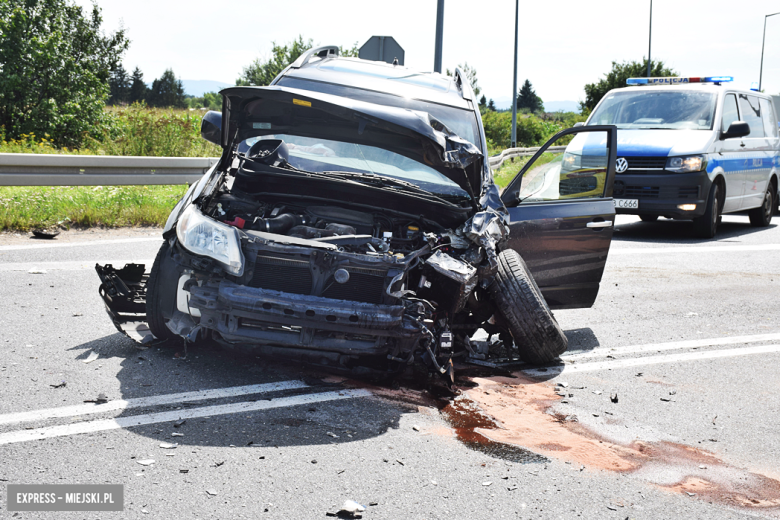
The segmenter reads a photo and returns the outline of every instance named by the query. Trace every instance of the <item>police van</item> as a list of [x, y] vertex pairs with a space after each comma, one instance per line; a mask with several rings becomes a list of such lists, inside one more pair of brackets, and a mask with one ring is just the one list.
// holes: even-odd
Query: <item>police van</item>
[[730, 89], [731, 76], [704, 77], [629, 78], [628, 87], [612, 90], [598, 103], [585, 125], [616, 125], [618, 129], [617, 157], [613, 196], [616, 213], [637, 215], [644, 221], [653, 221], [660, 217], [693, 220], [696, 235], [705, 238], [714, 237], [722, 214], [747, 211], [752, 226], [769, 226], [777, 202], [780, 171], [780, 138], [778, 134], [778, 119], [771, 97], [758, 92]]

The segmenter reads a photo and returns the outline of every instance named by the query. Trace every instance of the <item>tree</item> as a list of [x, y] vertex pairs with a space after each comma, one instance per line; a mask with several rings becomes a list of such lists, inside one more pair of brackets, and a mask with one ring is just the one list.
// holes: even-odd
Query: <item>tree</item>
[[0, 0], [0, 123], [7, 138], [17, 139], [23, 134], [48, 135], [57, 146], [79, 146], [87, 134], [98, 134], [106, 120], [103, 110], [109, 91], [108, 83], [110, 71], [115, 69], [129, 44], [123, 29], [106, 36], [101, 29], [102, 17], [96, 4], [85, 11], [70, 0]]
[[136, 67], [133, 72], [131, 78], [131, 83], [128, 100], [131, 104], [136, 102], [140, 102], [146, 99], [148, 89], [143, 79], [143, 74], [140, 68]]
[[488, 103], [487, 105], [487, 109], [490, 111], [496, 111], [494, 100], [491, 98]]
[[[465, 61], [463, 64], [459, 64], [458, 66], [462, 72], [469, 81], [475, 96], [479, 96], [481, 92], [481, 88], [478, 86], [477, 73], [476, 69], [468, 65]], [[446, 68], [446, 75], [452, 77], [454, 76], [454, 72]]]
[[241, 75], [236, 81], [236, 85], [241, 86], [246, 86], [250, 85], [259, 86], [264, 86], [269, 85], [276, 76], [303, 53], [313, 47], [313, 40], [304, 41], [300, 34], [297, 39], [283, 46], [277, 45], [276, 42], [272, 42], [273, 46], [270, 59], [262, 61], [258, 58], [247, 67], [243, 71]]
[[221, 111], [222, 107], [222, 97], [220, 94], [213, 92], [208, 92], [204, 94], [204, 106], [209, 109], [214, 110]]
[[483, 94], [479, 100], [479, 107], [482, 108], [486, 108], [487, 102], [486, 96], [484, 95]]
[[342, 46], [340, 46], [340, 56], [345, 57], [352, 57], [356, 58], [359, 57], [359, 51], [358, 42], [355, 42], [351, 48], [345, 48]]
[[161, 77], [154, 80], [147, 97], [147, 101], [150, 106], [161, 107], [166, 107], [187, 108], [187, 103], [185, 98], [184, 89], [181, 80], [177, 79], [172, 69], [166, 69]]
[[[606, 77], [598, 81], [598, 83], [586, 84], [584, 88], [586, 96], [586, 100], [580, 103], [581, 112], [591, 112], [606, 93], [615, 88], [626, 87], [626, 79], [633, 77], [646, 77], [647, 73], [647, 58], [641, 62], [637, 62], [633, 61], [629, 62], [619, 63], [613, 61], [611, 71], [604, 75]], [[665, 67], [663, 61], [651, 61], [651, 77], [665, 77], [678, 75], [675, 71]]]
[[109, 86], [110, 94], [107, 103], [110, 105], [125, 104], [129, 101], [130, 90], [131, 86], [131, 80], [121, 63], [118, 63], [115, 69], [111, 71], [109, 79]]
[[518, 110], [525, 109], [533, 113], [542, 112], [544, 111], [544, 107], [542, 99], [534, 92], [532, 85], [528, 79], [526, 79], [520, 90], [520, 91], [517, 97], [517, 106]]

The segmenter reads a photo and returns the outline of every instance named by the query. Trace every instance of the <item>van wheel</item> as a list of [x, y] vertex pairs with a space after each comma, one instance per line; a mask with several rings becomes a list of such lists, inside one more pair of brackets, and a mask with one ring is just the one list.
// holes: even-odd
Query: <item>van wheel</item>
[[165, 241], [158, 252], [154, 262], [147, 282], [146, 299], [146, 307], [147, 323], [152, 334], [157, 338], [163, 340], [168, 340], [176, 337], [174, 333], [168, 328], [160, 306], [162, 299], [163, 281], [160, 276], [161, 272], [161, 265], [170, 248], [169, 242]]
[[655, 222], [659, 218], [658, 215], [639, 214], [641, 221], [646, 222]]
[[522, 359], [530, 363], [539, 364], [547, 363], [554, 360], [568, 348], [568, 341], [550, 310], [524, 261], [516, 251], [507, 248], [498, 255], [498, 271], [489, 289], [500, 317], [504, 319]]
[[719, 221], [721, 191], [718, 183], [713, 183], [710, 191], [704, 215], [693, 220], [694, 226], [694, 233], [697, 237], [704, 238], [713, 238], [716, 233]]
[[774, 199], [774, 193], [775, 189], [772, 183], [770, 183], [765, 193], [762, 205], [749, 211], [749, 219], [752, 226], [757, 227], [765, 227], [769, 225], [771, 221], [775, 206]]

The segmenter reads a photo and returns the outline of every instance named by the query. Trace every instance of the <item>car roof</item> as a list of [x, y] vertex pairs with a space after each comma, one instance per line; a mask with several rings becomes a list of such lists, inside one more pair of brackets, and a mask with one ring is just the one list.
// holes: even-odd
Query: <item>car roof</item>
[[290, 67], [283, 74], [283, 78], [294, 78], [340, 85], [385, 93], [398, 96], [412, 98], [465, 109], [473, 109], [463, 96], [454, 78], [434, 72], [421, 72], [404, 66], [388, 64], [384, 62], [343, 57], [327, 57], [322, 59], [311, 59], [298, 68]]

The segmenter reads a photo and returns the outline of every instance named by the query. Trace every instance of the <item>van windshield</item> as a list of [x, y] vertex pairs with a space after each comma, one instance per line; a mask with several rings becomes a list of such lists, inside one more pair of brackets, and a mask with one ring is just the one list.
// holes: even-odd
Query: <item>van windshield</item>
[[594, 112], [588, 125], [615, 125], [620, 129], [675, 129], [712, 130], [717, 98], [717, 94], [708, 92], [658, 91], [639, 90], [634, 92], [616, 92], [608, 95]]

